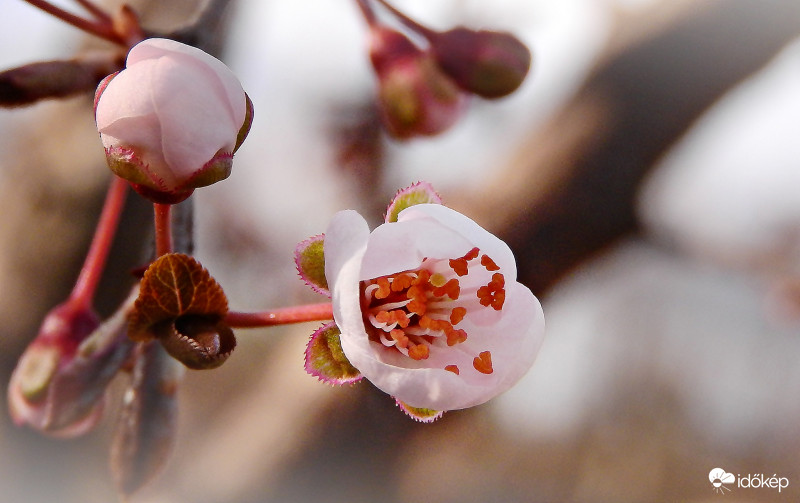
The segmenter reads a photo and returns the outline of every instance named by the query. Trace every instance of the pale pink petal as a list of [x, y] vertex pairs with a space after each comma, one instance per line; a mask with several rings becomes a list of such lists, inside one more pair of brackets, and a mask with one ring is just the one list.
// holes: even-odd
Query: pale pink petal
[[169, 53], [179, 56], [188, 57], [210, 68], [210, 76], [223, 88], [224, 94], [232, 111], [232, 119], [240, 128], [244, 121], [246, 112], [246, 102], [243, 89], [238, 79], [226, 65], [216, 58], [197, 48], [168, 39], [152, 38], [140, 43], [130, 51], [127, 60], [128, 66], [143, 60], [157, 58]]
[[482, 254], [490, 256], [502, 270], [508, 281], [516, 279], [516, 265], [513, 254], [507, 244], [464, 215], [448, 207], [437, 204], [420, 204], [408, 208], [400, 213], [398, 221], [403, 221], [423, 219], [427, 217], [441, 223], [444, 226], [459, 234], [479, 248]]
[[383, 224], [376, 228], [369, 237], [368, 249], [363, 261], [360, 279], [366, 280], [418, 267], [424, 258], [456, 258], [468, 252], [474, 245], [462, 236], [432, 218], [425, 221], [399, 222]]

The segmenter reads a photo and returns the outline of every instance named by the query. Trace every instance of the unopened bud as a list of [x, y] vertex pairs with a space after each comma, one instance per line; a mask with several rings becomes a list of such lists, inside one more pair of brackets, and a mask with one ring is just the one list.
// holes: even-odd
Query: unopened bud
[[99, 85], [95, 100], [95, 116], [109, 166], [117, 175], [129, 181], [139, 193], [158, 203], [177, 203], [189, 196], [195, 188], [206, 186], [230, 176], [233, 156], [249, 130], [253, 115], [252, 104], [234, 74], [220, 61], [199, 49], [167, 39], [147, 39], [135, 46], [128, 54], [127, 68]]
[[484, 30], [478, 31], [460, 27], [445, 32], [432, 34], [429, 39], [432, 51], [438, 64], [462, 89], [486, 98], [497, 98], [505, 96], [516, 90], [523, 82], [530, 68], [532, 59], [530, 51], [519, 39], [509, 33]]
[[[99, 420], [102, 410], [105, 388], [124, 361], [132, 344], [124, 335], [127, 323], [125, 307], [102, 325], [91, 310], [67, 302], [53, 309], [44, 320], [38, 335], [22, 355], [9, 383], [8, 395], [9, 407], [13, 420], [19, 425], [26, 425], [48, 434], [65, 437], [77, 436], [90, 430]], [[133, 303], [131, 298], [127, 308]]]
[[464, 111], [467, 97], [451, 79], [438, 66], [430, 54], [417, 48], [402, 33], [383, 27], [373, 28], [370, 55], [378, 77], [378, 91], [379, 109], [382, 121], [390, 134], [402, 139], [418, 136], [429, 136], [439, 134], [453, 125]]

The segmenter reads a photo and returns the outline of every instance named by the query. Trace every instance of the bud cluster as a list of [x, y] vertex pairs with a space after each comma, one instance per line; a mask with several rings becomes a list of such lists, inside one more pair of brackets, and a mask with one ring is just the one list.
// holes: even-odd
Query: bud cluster
[[[501, 98], [514, 92], [523, 82], [531, 66], [531, 52], [521, 41], [509, 33], [460, 27], [442, 32], [432, 30], [415, 21], [383, 0], [378, 0], [410, 33], [405, 33], [378, 21], [367, 0], [361, 0], [359, 4], [369, 24], [369, 50], [371, 62], [378, 78], [378, 104], [382, 121], [390, 134], [397, 138], [404, 139], [416, 136], [432, 136], [443, 132], [453, 125], [462, 114], [471, 95], [487, 99]], [[424, 47], [414, 43], [409, 35], [424, 41]]]

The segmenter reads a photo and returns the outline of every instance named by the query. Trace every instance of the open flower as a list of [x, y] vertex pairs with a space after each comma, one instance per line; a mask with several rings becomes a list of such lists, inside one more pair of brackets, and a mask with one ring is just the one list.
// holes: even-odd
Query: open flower
[[506, 244], [465, 216], [440, 204], [417, 204], [406, 208], [370, 233], [366, 222], [357, 212], [346, 210], [335, 215], [324, 236], [325, 273], [332, 297], [334, 318], [340, 330], [341, 347], [348, 361], [376, 386], [392, 396], [405, 408], [441, 411], [465, 408], [483, 403], [508, 389], [524, 375], [533, 363], [544, 335], [544, 320], [541, 305], [529, 289], [516, 281], [516, 267], [513, 255]]
[[132, 48], [128, 55], [126, 69], [102, 81], [95, 97], [95, 112], [97, 125], [110, 168], [118, 175], [132, 183], [136, 190], [158, 202], [176, 202], [189, 196], [194, 188], [209, 185], [230, 175], [233, 154], [246, 136], [252, 117], [252, 106], [237, 78], [223, 63], [199, 49], [167, 39], [146, 39]]

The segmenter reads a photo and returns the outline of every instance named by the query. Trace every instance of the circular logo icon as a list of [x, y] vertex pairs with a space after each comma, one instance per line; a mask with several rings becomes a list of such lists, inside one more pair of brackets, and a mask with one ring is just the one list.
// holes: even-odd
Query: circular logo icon
[[731, 473], [726, 472], [723, 468], [714, 468], [709, 473], [708, 477], [713, 487], [715, 492], [723, 493], [725, 490], [730, 491], [730, 489], [723, 484], [731, 484], [735, 482], [735, 476]]

